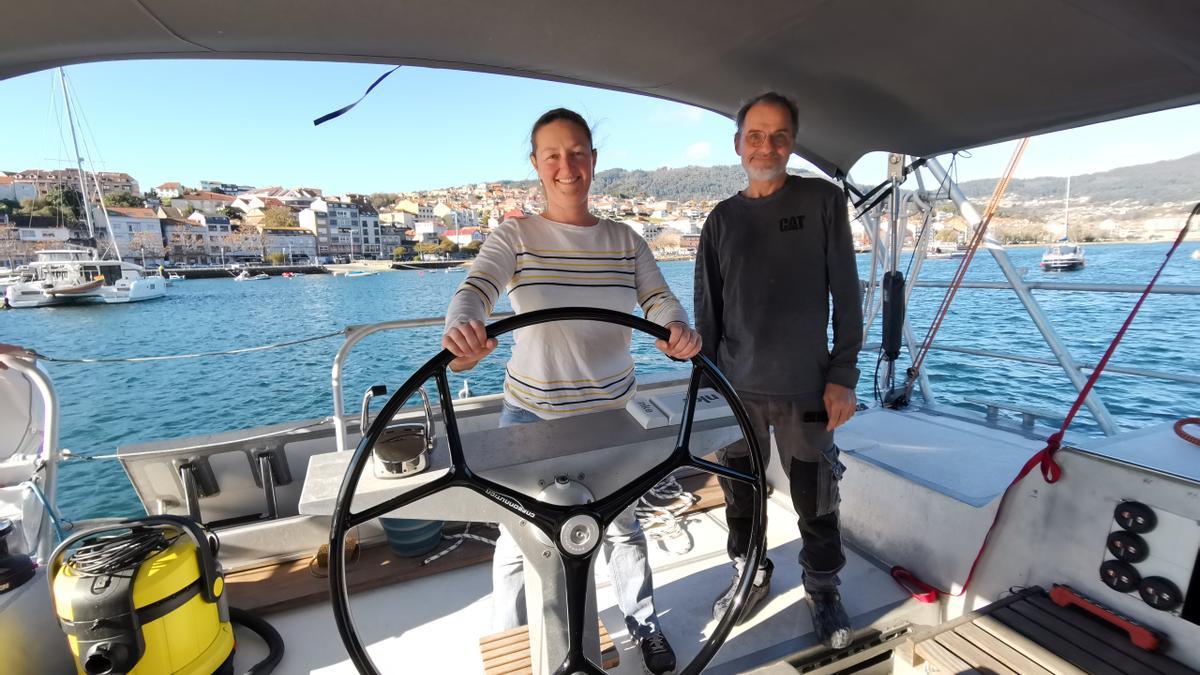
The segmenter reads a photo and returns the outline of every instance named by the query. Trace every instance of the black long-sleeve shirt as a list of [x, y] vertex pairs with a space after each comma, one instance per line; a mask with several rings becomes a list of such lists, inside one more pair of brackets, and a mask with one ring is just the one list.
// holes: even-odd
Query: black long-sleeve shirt
[[[828, 381], [854, 389], [859, 377], [857, 358], [863, 340], [861, 294], [845, 198], [837, 186], [823, 179], [789, 176], [783, 187], [765, 198], [751, 199], [738, 194], [720, 202], [709, 215], [701, 233], [695, 269], [695, 322], [703, 341], [703, 352], [717, 364], [739, 392], [790, 398], [819, 397]], [[832, 299], [833, 344], [830, 350], [828, 335]]]

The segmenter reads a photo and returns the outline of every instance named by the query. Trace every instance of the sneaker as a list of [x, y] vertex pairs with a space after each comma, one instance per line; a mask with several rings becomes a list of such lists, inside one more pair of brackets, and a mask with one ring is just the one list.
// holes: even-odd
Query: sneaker
[[652, 675], [673, 675], [676, 665], [676, 657], [664, 634], [658, 630], [654, 630], [635, 637], [636, 642], [640, 648], [645, 672]]
[[[740, 625], [752, 617], [769, 593], [771, 576], [773, 571], [773, 563], [768, 558], [763, 568], [764, 572], [762, 581], [753, 585], [740, 615], [735, 622], [735, 625]], [[719, 620], [725, 614], [735, 597], [741, 574], [736, 573], [729, 586], [714, 602], [712, 615], [714, 620]]]
[[818, 638], [825, 646], [835, 649], [844, 649], [850, 645], [852, 636], [849, 618], [844, 608], [837, 590], [806, 591], [805, 599], [809, 607], [814, 630]]

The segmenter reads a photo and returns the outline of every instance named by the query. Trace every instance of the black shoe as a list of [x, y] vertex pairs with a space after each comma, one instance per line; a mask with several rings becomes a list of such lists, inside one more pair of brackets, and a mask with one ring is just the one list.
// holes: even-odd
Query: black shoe
[[810, 610], [814, 630], [818, 638], [825, 646], [835, 649], [844, 649], [850, 645], [852, 636], [849, 618], [843, 606], [838, 591], [830, 590], [806, 591], [805, 598]]
[[[764, 568], [764, 577], [762, 583], [753, 585], [747, 598], [741, 614], [735, 621], [735, 625], [740, 625], [752, 617], [769, 593], [771, 576], [773, 571], [773, 563], [767, 558]], [[740, 582], [740, 575], [735, 575], [729, 586], [715, 601], [713, 605], [713, 620], [719, 620], [725, 614], [733, 600]]]
[[640, 648], [645, 672], [654, 675], [673, 675], [676, 665], [676, 656], [662, 631], [655, 630], [635, 637], [636, 641]]

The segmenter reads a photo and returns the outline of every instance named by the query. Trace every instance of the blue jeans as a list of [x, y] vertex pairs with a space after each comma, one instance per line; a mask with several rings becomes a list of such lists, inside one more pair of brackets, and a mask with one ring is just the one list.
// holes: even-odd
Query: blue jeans
[[[636, 516], [634, 503], [614, 520], [605, 533], [603, 548], [618, 606], [625, 616], [626, 625], [631, 635], [642, 635], [659, 630], [659, 621], [653, 603], [653, 588], [645, 535]], [[524, 598], [523, 556], [510, 534], [501, 526], [493, 559], [493, 630], [502, 632], [528, 623]], [[539, 422], [541, 418], [529, 411], [504, 403], [498, 426], [503, 427]]]

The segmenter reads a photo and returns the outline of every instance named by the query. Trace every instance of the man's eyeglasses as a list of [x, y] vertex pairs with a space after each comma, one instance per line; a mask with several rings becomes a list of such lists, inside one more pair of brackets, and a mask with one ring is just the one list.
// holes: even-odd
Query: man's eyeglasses
[[772, 146], [777, 147], [790, 148], [794, 143], [794, 137], [791, 133], [780, 131], [769, 135], [760, 131], [750, 131], [745, 134], [744, 139], [746, 144], [752, 147], [760, 147], [769, 142]]

